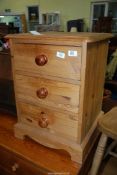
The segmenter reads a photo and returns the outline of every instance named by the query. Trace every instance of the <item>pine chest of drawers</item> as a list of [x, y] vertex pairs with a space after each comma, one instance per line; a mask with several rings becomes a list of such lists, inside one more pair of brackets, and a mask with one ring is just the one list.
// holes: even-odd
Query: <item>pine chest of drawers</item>
[[97, 120], [102, 114], [101, 110], [105, 70], [106, 66], [106, 60], [108, 49], [108, 40], [112, 34], [80, 33], [75, 34], [69, 33], [47, 33], [37, 36], [29, 34], [25, 34], [9, 35], [12, 58], [12, 63], [14, 79], [15, 92], [17, 109], [18, 121], [14, 128], [16, 137], [23, 138], [27, 135], [38, 142], [46, 146], [57, 149], [64, 149], [70, 153], [71, 159], [79, 163], [83, 163], [96, 137], [96, 133], [95, 131]]

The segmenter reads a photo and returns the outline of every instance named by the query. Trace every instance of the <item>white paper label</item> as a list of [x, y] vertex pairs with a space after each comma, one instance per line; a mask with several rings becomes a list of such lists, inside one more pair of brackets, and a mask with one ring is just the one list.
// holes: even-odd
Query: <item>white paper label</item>
[[73, 57], [77, 57], [78, 56], [78, 52], [73, 50], [69, 50], [68, 52], [68, 56]]
[[65, 54], [66, 53], [62, 52], [57, 51], [56, 55], [59, 59], [60, 58], [64, 59], [65, 58]]

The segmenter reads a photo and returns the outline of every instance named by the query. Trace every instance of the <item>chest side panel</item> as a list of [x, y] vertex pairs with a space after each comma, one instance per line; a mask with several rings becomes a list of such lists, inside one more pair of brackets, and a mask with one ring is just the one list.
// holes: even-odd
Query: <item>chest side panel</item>
[[101, 42], [93, 43], [88, 45], [87, 49], [86, 66], [85, 76], [84, 91], [83, 109], [82, 122], [82, 132], [81, 130], [82, 135], [82, 139], [84, 138], [93, 124], [97, 117], [100, 113], [102, 109], [102, 102], [104, 86], [104, 82], [106, 66], [106, 61], [108, 49], [108, 45], [107, 41], [103, 41]]

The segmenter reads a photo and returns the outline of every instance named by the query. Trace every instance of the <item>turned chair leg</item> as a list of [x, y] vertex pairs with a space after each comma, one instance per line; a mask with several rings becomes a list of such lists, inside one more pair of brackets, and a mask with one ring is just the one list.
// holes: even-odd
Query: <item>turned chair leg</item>
[[109, 154], [117, 158], [117, 153], [112, 151], [114, 147], [115, 148], [117, 145], [117, 140], [114, 140], [110, 145], [107, 150], [104, 156], [104, 160], [106, 158], [108, 154]]
[[90, 174], [91, 175], [97, 175], [101, 162], [104, 154], [105, 146], [106, 148], [107, 139], [108, 137], [104, 134], [102, 134], [100, 139], [98, 145], [94, 158], [91, 169]]

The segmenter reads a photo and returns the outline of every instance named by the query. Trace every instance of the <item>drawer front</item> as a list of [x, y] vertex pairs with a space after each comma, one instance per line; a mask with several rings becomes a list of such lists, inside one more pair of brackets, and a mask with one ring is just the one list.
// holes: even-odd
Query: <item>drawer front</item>
[[24, 103], [20, 102], [18, 102], [18, 106], [20, 118], [20, 121], [26, 124], [36, 127], [41, 131], [43, 131], [51, 134], [58, 135], [62, 137], [64, 137], [68, 139], [77, 141], [78, 125], [78, 121], [74, 118], [76, 117], [69, 114], [66, 115], [66, 114], [45, 108], [41, 107], [39, 107]]
[[59, 46], [53, 45], [55, 46], [49, 45], [43, 45], [23, 44], [17, 44], [15, 45], [14, 56], [14, 66], [16, 70], [32, 72], [33, 73], [44, 75], [50, 76], [72, 80], [80, 80], [81, 59], [81, 48], [79, 47]]
[[7, 150], [1, 147], [0, 148], [0, 167], [2, 167], [2, 171], [6, 173], [7, 172], [9, 172], [9, 174], [24, 175], [43, 175], [48, 174], [46, 170], [37, 168], [37, 167], [30, 162], [25, 160], [26, 159], [23, 159], [18, 156], [14, 153]]
[[78, 113], [79, 99], [79, 86], [73, 84], [50, 80], [41, 78], [25, 76], [16, 74], [15, 77], [16, 88], [16, 92], [17, 98], [19, 98], [29, 102], [36, 105], [44, 105], [49, 106], [53, 108], [60, 109], [64, 111], [70, 111], [68, 112]]

